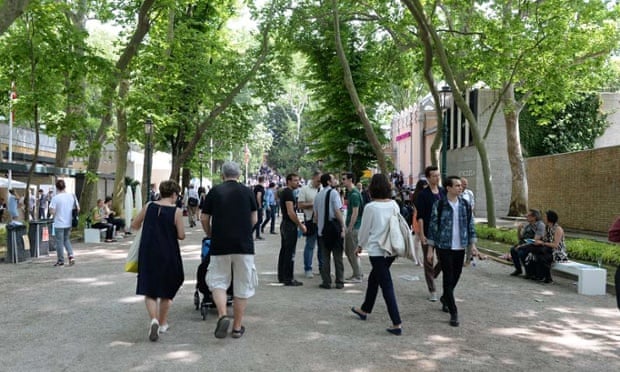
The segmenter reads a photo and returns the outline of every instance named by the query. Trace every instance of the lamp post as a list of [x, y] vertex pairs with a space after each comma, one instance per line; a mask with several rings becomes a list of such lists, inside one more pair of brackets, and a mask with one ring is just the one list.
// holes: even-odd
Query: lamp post
[[144, 126], [146, 138], [145, 147], [145, 185], [147, 191], [145, 197], [146, 202], [150, 201], [151, 174], [152, 168], [152, 145], [153, 123], [150, 118], [146, 118]]
[[200, 163], [200, 177], [199, 186], [202, 187], [203, 177], [203, 156], [204, 154], [202, 150], [199, 150], [199, 154], [198, 152]]
[[352, 142], [347, 145], [347, 149], [346, 149], [349, 156], [348, 168], [349, 172], [352, 172], [352, 156], [355, 151], [355, 144]]
[[447, 151], [449, 134], [448, 117], [447, 112], [451, 106], [452, 92], [450, 86], [444, 85], [439, 93], [440, 102], [440, 106], [442, 114], [443, 121], [442, 122], [442, 138], [441, 165], [441, 169], [442, 183], [447, 176]]

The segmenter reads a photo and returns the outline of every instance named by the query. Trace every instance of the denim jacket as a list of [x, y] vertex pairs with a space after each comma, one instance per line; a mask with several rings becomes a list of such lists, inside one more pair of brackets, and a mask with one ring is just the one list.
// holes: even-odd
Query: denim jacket
[[[428, 244], [440, 249], [452, 249], [453, 210], [447, 199], [442, 199], [434, 203], [431, 216], [429, 231]], [[471, 209], [466, 206], [466, 202], [460, 195], [458, 198], [459, 202], [458, 209], [460, 230], [459, 228], [461, 247], [456, 248], [468, 248], [471, 244], [476, 242], [476, 237], [475, 226], [473, 216]], [[438, 209], [439, 203], [443, 203], [440, 222], [438, 225]]]

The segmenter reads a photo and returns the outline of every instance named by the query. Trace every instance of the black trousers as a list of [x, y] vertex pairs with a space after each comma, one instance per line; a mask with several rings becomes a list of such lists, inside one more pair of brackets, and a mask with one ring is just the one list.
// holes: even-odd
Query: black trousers
[[465, 250], [436, 249], [437, 254], [441, 263], [443, 274], [442, 278], [443, 280], [443, 292], [442, 297], [444, 302], [447, 306], [451, 314], [457, 314], [458, 310], [455, 303], [454, 290], [460, 278], [464, 262]]
[[281, 243], [281, 247], [278, 260], [278, 265], [277, 269], [278, 279], [279, 283], [286, 283], [292, 281], [294, 277], [293, 275], [294, 269], [295, 252], [297, 241], [297, 233], [298, 235], [297, 227], [294, 223], [288, 220], [283, 220], [280, 227]]
[[257, 211], [257, 222], [253, 227], [253, 228], [252, 232], [256, 231], [256, 237], [258, 238], [260, 237], [261, 229], [261, 225], [263, 221], [263, 209], [261, 208], [260, 207]]

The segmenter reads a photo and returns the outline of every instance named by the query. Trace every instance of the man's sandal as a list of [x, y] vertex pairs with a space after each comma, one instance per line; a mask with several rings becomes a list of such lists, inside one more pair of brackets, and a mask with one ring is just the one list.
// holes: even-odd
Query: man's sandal
[[244, 326], [240, 326], [242, 327], [238, 330], [233, 329], [231, 335], [232, 338], [241, 338], [243, 335], [245, 331], [245, 327]]

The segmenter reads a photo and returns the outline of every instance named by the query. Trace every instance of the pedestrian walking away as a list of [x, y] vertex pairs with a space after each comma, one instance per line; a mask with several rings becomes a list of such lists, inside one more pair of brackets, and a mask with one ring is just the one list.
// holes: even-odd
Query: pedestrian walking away
[[75, 195], [66, 192], [66, 185], [64, 180], [60, 179], [55, 184], [57, 192], [50, 202], [49, 211], [53, 217], [54, 221], [53, 225], [55, 234], [57, 259], [56, 267], [64, 266], [64, 250], [67, 250], [69, 265], [74, 265], [75, 263], [73, 248], [71, 243], [70, 236], [72, 225], [73, 209], [75, 208], [78, 214], [80, 210], [80, 206]]
[[185, 240], [185, 235], [182, 210], [177, 207], [177, 201], [180, 190], [180, 186], [173, 180], [160, 182], [158, 200], [147, 203], [132, 222], [131, 227], [136, 230], [142, 228], [141, 238], [139, 251], [137, 285], [136, 294], [145, 296], [145, 304], [150, 320], [148, 331], [148, 337], [150, 341], [157, 341], [162, 333], [166, 333], [169, 328], [168, 315], [172, 301], [184, 281], [183, 265], [178, 240]]
[[257, 207], [255, 195], [246, 187], [237, 181], [241, 172], [237, 163], [229, 161], [222, 165], [222, 175], [223, 183], [214, 187], [206, 196], [201, 216], [201, 223], [207, 237], [211, 239], [211, 247], [209, 252], [211, 259], [206, 279], [208, 287], [212, 292], [212, 297], [218, 312], [218, 319], [214, 334], [217, 339], [227, 337], [230, 320], [227, 313], [227, 290], [232, 280], [233, 286], [233, 321], [231, 334], [233, 338], [241, 338], [245, 332], [243, 318], [247, 304], [247, 300], [255, 294], [255, 289], [259, 283], [254, 262], [254, 242], [252, 238], [253, 227], [257, 224]]

